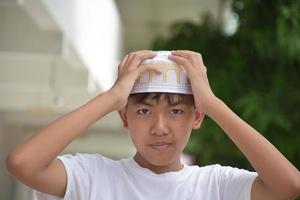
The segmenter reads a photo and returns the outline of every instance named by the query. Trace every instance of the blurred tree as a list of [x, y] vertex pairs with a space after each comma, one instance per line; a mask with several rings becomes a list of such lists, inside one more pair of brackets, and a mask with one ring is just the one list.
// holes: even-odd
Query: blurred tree
[[[208, 76], [213, 91], [242, 118], [261, 133], [272, 143], [299, 169], [300, 165], [300, 59], [300, 1], [286, 0], [263, 1], [259, 0], [234, 0], [231, 6], [231, 11], [239, 17], [239, 25], [236, 33], [230, 36], [226, 35], [221, 28], [220, 24], [208, 15], [202, 18], [202, 23], [182, 22], [174, 23], [170, 28], [170, 35], [166, 37], [160, 36], [155, 39], [152, 49], [187, 49], [199, 52], [203, 55], [204, 61], [208, 69]], [[185, 151], [195, 156], [197, 164], [203, 165], [207, 164], [218, 163], [225, 165], [231, 165], [252, 170], [251, 166], [238, 149], [215, 123], [211, 119], [206, 118], [200, 130], [195, 131]]]

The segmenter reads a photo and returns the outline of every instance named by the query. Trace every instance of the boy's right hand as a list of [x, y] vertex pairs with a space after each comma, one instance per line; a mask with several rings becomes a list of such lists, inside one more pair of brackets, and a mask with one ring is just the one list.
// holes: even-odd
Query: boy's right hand
[[[65, 166], [60, 160], [56, 158], [74, 139], [84, 132], [86, 129], [113, 109], [121, 110], [126, 105], [128, 97], [131, 91], [135, 81], [144, 70], [156, 71], [148, 65], [143, 65], [139, 66], [144, 59], [155, 57], [156, 53], [149, 51], [140, 51], [128, 54], [119, 65], [118, 74], [118, 78], [113, 87], [107, 93], [110, 95], [100, 95], [82, 106], [54, 121], [34, 135], [18, 145], [9, 153], [6, 162], [8, 170], [21, 181], [27, 185], [39, 191], [61, 197], [63, 197], [65, 193], [67, 185], [67, 172]], [[113, 98], [114, 103], [110, 102]]]
[[147, 50], [141, 50], [143, 51], [138, 51], [130, 53], [124, 57], [118, 67], [118, 77], [112, 88], [108, 91], [110, 93], [115, 97], [117, 98], [117, 102], [115, 108], [115, 110], [120, 110], [126, 106], [128, 99], [128, 98], [133, 87], [135, 82], [141, 73], [147, 70], [150, 71], [157, 73], [161, 72], [150, 65], [143, 65], [139, 66], [143, 60], [152, 58], [156, 56], [156, 52]]

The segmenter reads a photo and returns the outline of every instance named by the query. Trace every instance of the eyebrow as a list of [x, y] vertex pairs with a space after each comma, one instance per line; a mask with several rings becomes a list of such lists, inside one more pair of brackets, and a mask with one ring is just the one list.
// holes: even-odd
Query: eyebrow
[[182, 100], [181, 101], [173, 102], [175, 103], [170, 103], [170, 106], [185, 105], [187, 105], [187, 103]]
[[[138, 105], [145, 105], [150, 107], [154, 105], [154, 104], [149, 102], [143, 101], [139, 102], [136, 102], [133, 104]], [[172, 106], [183, 105], [181, 104], [187, 105], [187, 103], [182, 100], [172, 103], [170, 103], [169, 106], [171, 106], [174, 107]]]
[[153, 104], [143, 101], [139, 102], [135, 102], [134, 104], [136, 105], [140, 105], [153, 106]]

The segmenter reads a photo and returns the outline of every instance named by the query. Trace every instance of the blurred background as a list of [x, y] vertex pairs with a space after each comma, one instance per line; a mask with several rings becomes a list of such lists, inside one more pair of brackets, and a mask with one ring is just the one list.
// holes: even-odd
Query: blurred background
[[[260, 132], [270, 141], [299, 169], [300, 165], [300, 36], [300, 1], [220, 0], [125, 0], [89, 0], [0, 0], [0, 187], [0, 200], [34, 200], [32, 191], [9, 175], [5, 166], [5, 157], [14, 146], [53, 120], [85, 103], [100, 93], [110, 88], [116, 78], [116, 68], [122, 57], [129, 52], [144, 49], [162, 50], [187, 49], [200, 52], [208, 69], [209, 80], [215, 94], [228, 104], [235, 112]], [[187, 161], [202, 165], [218, 163], [252, 170], [250, 164], [235, 146], [212, 120], [205, 118], [202, 128], [194, 132], [186, 149]], [[135, 152], [127, 133], [122, 127], [117, 113], [111, 113], [91, 127], [79, 138], [72, 143], [63, 153], [74, 153], [78, 152], [99, 153], [114, 159], [130, 157]]]

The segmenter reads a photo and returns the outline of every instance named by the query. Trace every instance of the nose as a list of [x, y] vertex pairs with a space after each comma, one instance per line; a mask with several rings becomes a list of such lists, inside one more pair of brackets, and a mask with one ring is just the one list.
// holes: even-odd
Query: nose
[[155, 135], [159, 136], [168, 135], [170, 131], [169, 129], [169, 125], [167, 119], [162, 115], [158, 115], [154, 117], [150, 133], [152, 134], [150, 135]]

